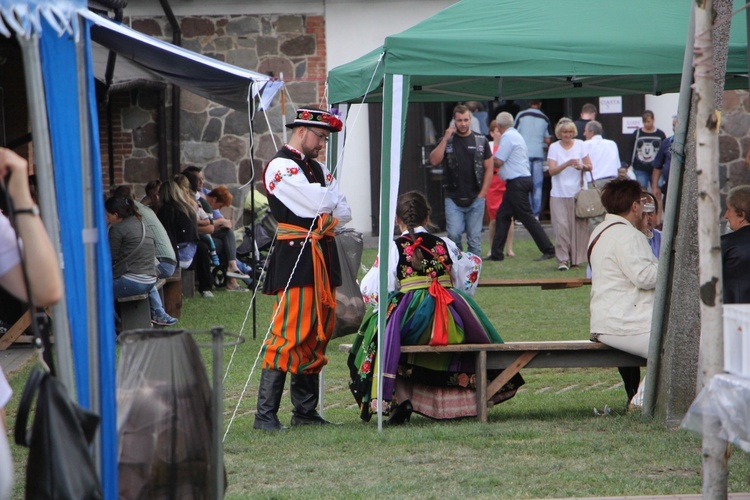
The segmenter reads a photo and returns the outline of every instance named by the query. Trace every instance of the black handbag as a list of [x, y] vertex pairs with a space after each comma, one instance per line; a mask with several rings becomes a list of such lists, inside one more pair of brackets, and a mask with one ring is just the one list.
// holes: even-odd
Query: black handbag
[[[52, 375], [39, 367], [34, 367], [24, 389], [18, 410], [15, 428], [15, 443], [30, 448], [26, 470], [25, 497], [29, 499], [103, 499], [103, 494], [90, 447], [99, 423], [99, 416], [81, 408], [72, 402], [64, 385]], [[28, 419], [35, 396], [37, 401], [32, 429], [27, 429]]]

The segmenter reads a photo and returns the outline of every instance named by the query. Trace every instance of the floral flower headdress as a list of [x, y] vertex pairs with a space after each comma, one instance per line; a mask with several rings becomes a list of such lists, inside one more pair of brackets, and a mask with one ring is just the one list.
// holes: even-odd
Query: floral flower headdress
[[289, 128], [293, 128], [301, 126], [314, 127], [325, 129], [334, 132], [341, 132], [343, 125], [342, 121], [336, 116], [335, 111], [330, 112], [316, 108], [308, 107], [296, 109], [295, 119], [292, 123], [285, 125]]

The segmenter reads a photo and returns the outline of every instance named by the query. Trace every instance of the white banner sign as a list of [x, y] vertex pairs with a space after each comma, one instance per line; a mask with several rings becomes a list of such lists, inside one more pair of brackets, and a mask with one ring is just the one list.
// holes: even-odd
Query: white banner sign
[[638, 129], [642, 127], [642, 117], [639, 116], [635, 117], [622, 117], [622, 135], [631, 134]]
[[613, 96], [611, 97], [599, 97], [599, 114], [617, 114], [622, 113], [622, 96]]

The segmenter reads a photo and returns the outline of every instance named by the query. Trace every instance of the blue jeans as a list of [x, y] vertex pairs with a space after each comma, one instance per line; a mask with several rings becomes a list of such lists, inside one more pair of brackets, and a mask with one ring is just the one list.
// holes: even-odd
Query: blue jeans
[[167, 262], [159, 261], [156, 267], [157, 273], [157, 277], [165, 279], [166, 278], [171, 277], [174, 273], [176, 269], [176, 264], [169, 263]]
[[644, 190], [647, 190], [651, 182], [652, 174], [651, 172], [643, 171], [634, 169], [633, 171], [638, 181], [641, 185]]
[[113, 290], [114, 298], [124, 297], [143, 294], [148, 294], [152, 316], [166, 314], [160, 297], [154, 284], [146, 284], [133, 281], [123, 276], [113, 279]]
[[543, 165], [543, 158], [529, 158], [533, 183], [533, 190], [530, 199], [531, 208], [533, 215], [539, 218], [541, 212], [542, 206], [543, 182], [544, 178]]
[[485, 206], [485, 198], [476, 198], [469, 207], [460, 207], [451, 199], [446, 196], [445, 201], [446, 229], [448, 238], [452, 240], [458, 246], [459, 250], [463, 250], [462, 243], [462, 235], [466, 231], [468, 251], [478, 256], [481, 256], [481, 235]]

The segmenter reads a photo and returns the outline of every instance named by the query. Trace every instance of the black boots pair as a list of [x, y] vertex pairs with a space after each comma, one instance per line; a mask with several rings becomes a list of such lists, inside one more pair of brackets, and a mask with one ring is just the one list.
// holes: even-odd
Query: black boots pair
[[[270, 430], [282, 430], [286, 428], [282, 425], [277, 416], [286, 379], [286, 373], [279, 370], [263, 369], [260, 380], [256, 415], [253, 427], [257, 429]], [[291, 399], [294, 407], [291, 426], [304, 425], [323, 425], [331, 423], [321, 417], [317, 411], [319, 392], [319, 374], [310, 375], [292, 374], [290, 387]]]

